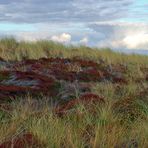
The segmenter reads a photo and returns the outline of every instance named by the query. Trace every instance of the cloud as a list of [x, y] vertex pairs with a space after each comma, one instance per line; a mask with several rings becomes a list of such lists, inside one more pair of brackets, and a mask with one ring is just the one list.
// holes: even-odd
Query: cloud
[[[63, 24], [62, 30], [59, 26], [59, 24], [55, 27], [59, 29], [58, 30], [54, 30], [55, 25], [47, 24], [45, 28], [44, 25], [37, 31], [17, 31], [15, 32], [11, 31], [5, 32], [1, 32], [1, 36], [5, 36], [3, 35], [10, 36], [8, 35], [13, 36], [12, 35], [18, 40], [25, 40], [34, 41], [42, 39], [51, 40], [58, 42], [65, 43], [80, 44], [92, 46], [105, 47], [109, 47], [115, 49], [133, 49], [148, 50], [148, 24], [146, 23], [137, 23], [117, 22], [110, 21], [108, 22], [101, 22], [91, 23], [90, 22], [88, 26], [77, 26], [70, 24], [66, 27], [64, 28], [65, 24]], [[68, 33], [63, 33], [67, 31], [69, 29]]]
[[147, 48], [148, 50], [148, 34], [140, 33], [139, 34], [135, 34], [127, 36], [123, 39], [123, 43], [125, 44], [127, 48], [132, 49], [134, 49], [139, 48], [137, 49], [141, 48], [143, 49]]
[[148, 50], [148, 24], [144, 23], [136, 23], [118, 22], [98, 22], [100, 23], [91, 24], [88, 26], [92, 29], [96, 32], [97, 32], [100, 37], [100, 38], [98, 41], [98, 46], [104, 47], [105, 46], [111, 47], [111, 48], [133, 49], [144, 49]]
[[4, 34], [1, 34], [0, 36], [2, 37], [6, 37], [13, 36], [16, 40], [21, 41], [31, 41], [46, 40], [51, 40], [56, 42], [65, 43], [70, 43], [71, 39], [71, 35], [67, 33], [64, 33], [57, 35], [50, 34], [50, 33], [46, 31], [47, 32], [43, 31], [33, 32], [27, 31], [24, 31], [20, 32], [12, 33], [14, 32], [8, 32]]
[[80, 44], [82, 44], [86, 45], [88, 43], [88, 39], [89, 38], [85, 37], [80, 40]]
[[[11, 24], [17, 24], [18, 27], [9, 28], [9, 26], [1, 29], [0, 34], [5, 35], [13, 35], [19, 40], [29, 40], [34, 41], [42, 39], [52, 40], [54, 41], [66, 43], [77, 43], [86, 44], [92, 46], [107, 46], [112, 48], [133, 49], [148, 49], [148, 40], [147, 42], [148, 34], [148, 24], [145, 23], [134, 23], [120, 22], [120, 20], [130, 20], [139, 21], [144, 20], [144, 22], [147, 17], [147, 4], [145, 3], [143, 4], [136, 1], [138, 0], [0, 0], [0, 22]], [[30, 26], [25, 25], [29, 24]]]
[[71, 35], [66, 33], [64, 33], [60, 35], [55, 35], [51, 37], [51, 40], [54, 41], [64, 43], [72, 41], [71, 40]]
[[0, 3], [0, 21], [10, 22], [21, 23], [31, 23], [52, 22], [88, 22], [97, 21], [114, 20], [120, 18], [126, 17], [128, 14], [129, 10], [129, 6], [131, 6], [132, 5], [134, 0], [98, 0], [46, 0], [12, 0], [1, 0]]

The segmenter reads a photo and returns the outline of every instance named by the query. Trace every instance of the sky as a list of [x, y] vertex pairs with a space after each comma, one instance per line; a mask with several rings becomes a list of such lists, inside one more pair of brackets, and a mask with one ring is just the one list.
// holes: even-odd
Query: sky
[[148, 0], [0, 0], [0, 37], [5, 37], [12, 36], [19, 40], [35, 41], [43, 39], [56, 41], [57, 42], [68, 44], [80, 44], [89, 46], [102, 47], [109, 47], [113, 49], [122, 50], [148, 51]]

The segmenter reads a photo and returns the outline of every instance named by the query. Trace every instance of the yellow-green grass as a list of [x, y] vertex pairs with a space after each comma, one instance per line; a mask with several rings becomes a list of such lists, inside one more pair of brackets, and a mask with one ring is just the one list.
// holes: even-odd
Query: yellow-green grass
[[108, 48], [104, 49], [92, 48], [84, 46], [62, 45], [64, 44], [57, 43], [50, 41], [46, 40], [42, 40], [34, 42], [29, 42], [21, 41], [19, 42], [12, 38], [6, 38], [0, 40], [0, 56], [5, 59], [8, 60], [21, 60], [25, 58], [30, 58], [37, 59], [43, 57], [62, 57], [67, 58], [78, 57], [85, 58], [97, 61], [100, 57], [101, 58], [105, 60], [109, 63], [134, 63], [138, 65], [144, 64], [145, 66], [148, 62], [148, 56], [141, 55], [135, 54], [126, 55], [122, 53], [117, 53]]
[[4, 121], [0, 121], [0, 141], [4, 141], [14, 136], [21, 135], [22, 132], [26, 131], [30, 132], [37, 137], [40, 142], [44, 144], [45, 147], [50, 148], [70, 147], [77, 148], [83, 148], [87, 146], [89, 147], [96, 148], [100, 147], [103, 148], [109, 148], [120, 147], [124, 145], [133, 147], [132, 142], [135, 142], [141, 148], [146, 148], [148, 145], [147, 139], [148, 137], [148, 125], [147, 127], [148, 118], [142, 119], [138, 119], [129, 124], [126, 122], [123, 124], [120, 123], [120, 118], [121, 118], [119, 114], [115, 113], [112, 107], [115, 101], [115, 100], [111, 99], [104, 105], [99, 107], [98, 104], [94, 105], [94, 109], [96, 112], [96, 116], [93, 115], [82, 105], [77, 106], [77, 111], [69, 113], [65, 117], [61, 118], [58, 117], [53, 114], [49, 105], [45, 104], [42, 108], [39, 113], [34, 111], [31, 106], [30, 102], [31, 98], [26, 100], [25, 105], [17, 101], [13, 103], [13, 107], [16, 107], [14, 111], [10, 113], [8, 122]]
[[[70, 112], [62, 118], [54, 115], [52, 111], [52, 106], [46, 103], [46, 96], [41, 97], [42, 102], [41, 108], [38, 110], [33, 108], [31, 103], [35, 98], [28, 96], [24, 98], [19, 98], [19, 101], [14, 101], [10, 104], [15, 108], [12, 112], [0, 111], [0, 143], [20, 134], [25, 131], [30, 132], [38, 138], [40, 142], [44, 143], [46, 148], [59, 148], [63, 147], [68, 148], [82, 148], [86, 147], [99, 148], [111, 148], [124, 146], [128, 147], [129, 146], [134, 147], [132, 143], [139, 146], [141, 148], [148, 148], [148, 141], [147, 143], [148, 136], [148, 104], [142, 100], [147, 100], [147, 96], [141, 100], [137, 97], [137, 94], [148, 87], [147, 81], [138, 82], [134, 81], [138, 78], [144, 79], [148, 71], [142, 71], [141, 67], [148, 68], [148, 56], [132, 54], [128, 55], [121, 53], [116, 53], [109, 49], [100, 49], [83, 46], [79, 46], [65, 45], [49, 41], [25, 42], [24, 41], [18, 42], [12, 38], [0, 39], [0, 57], [6, 60], [12, 60], [35, 59], [46, 57], [58, 57], [71, 58], [76, 57], [93, 60], [97, 62], [101, 59], [105, 61], [105, 64], [123, 64], [127, 66], [127, 73], [124, 74], [126, 78], [129, 82], [128, 85], [121, 85], [120, 88], [117, 84], [109, 83], [92, 83], [91, 91], [96, 94], [105, 98], [105, 105], [99, 106], [101, 105], [95, 104], [93, 108], [96, 114], [95, 116], [92, 114], [82, 105], [77, 106], [76, 110]], [[131, 116], [132, 112], [126, 112], [130, 106], [134, 109], [136, 119], [132, 120], [128, 116]], [[121, 110], [114, 108], [116, 102], [122, 108], [123, 108], [125, 112], [118, 112]], [[79, 71], [79, 67], [68, 67], [75, 71]], [[5, 66], [1, 65], [0, 69], [5, 69]], [[137, 112], [139, 113], [137, 118]], [[129, 113], [129, 115], [125, 114]]]

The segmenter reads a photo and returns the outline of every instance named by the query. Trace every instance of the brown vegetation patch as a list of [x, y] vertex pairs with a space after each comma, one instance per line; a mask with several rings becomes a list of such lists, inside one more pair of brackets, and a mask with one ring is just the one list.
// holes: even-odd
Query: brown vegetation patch
[[89, 93], [88, 93], [81, 95], [79, 98], [75, 99], [74, 99], [68, 102], [63, 105], [56, 108], [55, 112], [56, 114], [61, 116], [62, 115], [66, 114], [67, 111], [74, 108], [76, 106], [80, 104], [84, 104], [82, 105], [87, 106], [97, 103], [105, 103], [105, 102], [104, 98], [99, 96], [95, 94]]

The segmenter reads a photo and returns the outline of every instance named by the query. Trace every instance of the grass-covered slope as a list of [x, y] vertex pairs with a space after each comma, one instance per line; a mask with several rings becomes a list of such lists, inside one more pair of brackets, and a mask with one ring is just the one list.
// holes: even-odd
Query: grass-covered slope
[[52, 148], [72, 148], [83, 148], [87, 147], [94, 148], [111, 148], [134, 147], [147, 148], [148, 146], [148, 95], [148, 56], [136, 55], [127, 55], [113, 52], [109, 49], [98, 49], [81, 46], [77, 47], [71, 46], [67, 46], [49, 41], [27, 42], [18, 42], [10, 38], [0, 40], [0, 148], [8, 148], [12, 147], [17, 148], [35, 147]]

